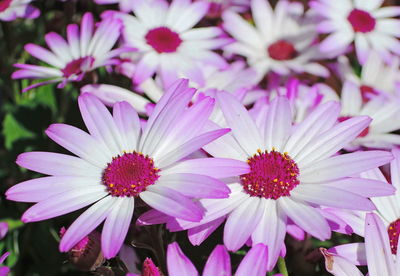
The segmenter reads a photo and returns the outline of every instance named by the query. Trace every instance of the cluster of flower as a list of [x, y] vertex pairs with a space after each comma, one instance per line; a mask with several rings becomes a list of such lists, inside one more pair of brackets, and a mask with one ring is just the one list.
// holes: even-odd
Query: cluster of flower
[[[132, 222], [139, 226], [163, 224], [172, 232], [185, 230], [192, 245], [199, 245], [223, 224], [223, 245], [218, 245], [208, 259], [203, 275], [232, 275], [228, 251], [238, 251], [244, 244], [252, 247], [236, 271], [236, 275], [263, 275], [274, 269], [279, 257], [285, 257], [285, 233], [302, 240], [306, 233], [320, 240], [330, 239], [332, 231], [365, 236], [365, 243], [349, 244], [321, 250], [326, 260], [326, 269], [334, 275], [362, 275], [356, 265], [368, 265], [369, 275], [400, 275], [400, 260], [396, 260], [400, 228], [400, 177], [400, 135], [394, 133], [400, 129], [400, 41], [399, 7], [382, 5], [383, 0], [317, 0], [302, 2], [279, 0], [273, 8], [267, 0], [119, 0], [93, 0], [98, 4], [119, 4], [119, 10], [107, 10], [101, 14], [101, 21], [96, 24], [92, 13], [83, 14], [80, 25], [70, 23], [66, 30], [66, 39], [53, 31], [44, 37], [48, 49], [34, 44], [25, 44], [25, 51], [41, 61], [41, 65], [15, 64], [14, 79], [39, 79], [23, 91], [51, 83], [62, 89], [68, 82], [80, 82], [99, 67], [130, 78], [134, 92], [111, 84], [85, 84], [78, 99], [80, 112], [89, 133], [67, 124], [52, 124], [46, 131], [47, 136], [74, 155], [46, 152], [29, 152], [19, 155], [17, 165], [48, 176], [25, 181], [12, 187], [5, 193], [8, 200], [36, 203], [21, 216], [25, 223], [53, 218], [89, 206], [63, 233], [59, 248], [63, 252], [83, 250], [90, 241], [89, 236], [104, 221], [101, 236], [101, 251], [106, 260], [115, 257], [120, 251]], [[167, 250], [167, 268], [170, 275], [198, 275], [197, 270], [175, 242]], [[0, 4], [0, 20], [12, 20], [18, 17], [36, 18], [40, 13], [25, 0], [2, 0]], [[141, 275], [160, 275], [160, 270], [147, 258]], [[337, 77], [342, 87], [330, 87], [326, 80]], [[137, 213], [134, 205], [147, 206], [144, 212]], [[390, 170], [382, 171], [379, 167], [390, 163]]]

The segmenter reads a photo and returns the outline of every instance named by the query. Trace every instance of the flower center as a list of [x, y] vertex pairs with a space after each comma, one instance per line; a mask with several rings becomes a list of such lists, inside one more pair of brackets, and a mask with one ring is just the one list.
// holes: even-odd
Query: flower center
[[397, 219], [397, 220], [391, 223], [388, 228], [388, 232], [391, 250], [392, 254], [397, 254], [397, 248], [400, 231], [400, 219]]
[[[369, 133], [369, 127], [367, 127], [356, 137], [364, 137], [368, 135]], [[338, 118], [338, 121], [341, 122], [345, 121], [353, 117], [351, 116], [342, 116]]]
[[375, 27], [376, 23], [376, 22], [375, 18], [371, 16], [371, 14], [365, 11], [357, 9], [353, 9], [350, 13], [347, 18], [350, 23], [352, 26], [354, 31], [357, 32], [367, 33], [373, 31]]
[[95, 60], [93, 57], [89, 56], [85, 57], [83, 57], [72, 61], [67, 64], [64, 69], [60, 69], [63, 73], [64, 77], [69, 77], [73, 75], [78, 75], [84, 73], [84, 72], [89, 70], [93, 64]]
[[289, 60], [294, 58], [297, 56], [297, 52], [292, 43], [289, 42], [284, 40], [280, 40], [270, 45], [269, 46], [267, 50], [270, 57], [273, 59], [281, 61], [284, 60]]
[[372, 97], [377, 95], [379, 94], [373, 87], [365, 85], [361, 85], [363, 86], [360, 86], [360, 90], [363, 102], [365, 103], [369, 101]]
[[11, 4], [12, 0], [0, 0], [0, 12], [2, 12], [6, 10]]
[[160, 273], [160, 271], [150, 258], [146, 258], [143, 263], [142, 274], [142, 276], [159, 276], [163, 275]]
[[168, 28], [166, 27], [159, 27], [151, 30], [147, 33], [145, 37], [147, 44], [148, 44], [154, 48], [158, 53], [170, 53], [175, 52], [182, 42], [180, 38], [178, 33], [174, 32]]
[[121, 156], [114, 157], [105, 170], [104, 169], [102, 180], [108, 191], [113, 196], [118, 197], [122, 197], [126, 196], [131, 197], [137, 197], [141, 192], [145, 191], [147, 186], [154, 184], [159, 177], [158, 173], [159, 169], [155, 167], [153, 161], [149, 156], [145, 156], [141, 153], [134, 152], [132, 153], [125, 153]]
[[283, 196], [290, 196], [290, 191], [300, 183], [298, 179], [299, 169], [297, 165], [286, 152], [282, 154], [274, 149], [270, 152], [258, 150], [258, 153], [248, 159], [248, 163], [250, 167], [250, 172], [240, 176], [242, 186], [247, 193], [251, 196], [255, 196], [270, 199], [277, 199]]

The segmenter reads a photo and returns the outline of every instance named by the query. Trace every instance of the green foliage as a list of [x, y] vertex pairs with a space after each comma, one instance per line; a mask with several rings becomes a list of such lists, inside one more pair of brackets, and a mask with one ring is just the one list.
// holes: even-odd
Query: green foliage
[[3, 126], [2, 133], [4, 137], [5, 148], [9, 150], [11, 149], [14, 142], [21, 139], [27, 139], [35, 137], [35, 134], [27, 129], [17, 121], [11, 113], [7, 113], [3, 121]]

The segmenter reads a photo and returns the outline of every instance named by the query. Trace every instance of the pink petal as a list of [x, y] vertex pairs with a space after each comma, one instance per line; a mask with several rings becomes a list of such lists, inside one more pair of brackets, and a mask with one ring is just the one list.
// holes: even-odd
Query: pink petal
[[246, 255], [240, 264], [236, 271], [235, 276], [246, 276], [250, 275], [259, 276], [265, 276], [267, 271], [268, 249], [266, 245], [261, 244], [257, 244], [252, 247]]
[[108, 259], [115, 257], [118, 253], [124, 241], [130, 225], [134, 209], [134, 198], [125, 197], [118, 200], [111, 210], [104, 224], [101, 238], [102, 242], [102, 250], [104, 253], [104, 257]]
[[220, 276], [218, 275], [230, 276], [231, 274], [231, 266], [229, 253], [223, 245], [217, 245], [210, 255], [207, 261], [203, 271], [203, 276]]
[[64, 234], [60, 242], [59, 249], [62, 252], [67, 252], [74, 246], [82, 239], [89, 234], [101, 223], [102, 223], [112, 209], [113, 206], [119, 199], [109, 196], [97, 202], [89, 208], [77, 218]]
[[245, 162], [237, 160], [225, 158], [200, 158], [196, 159], [187, 160], [177, 163], [170, 167], [160, 172], [161, 175], [165, 175], [177, 173], [186, 173], [201, 174], [210, 176], [216, 178], [223, 178], [237, 176], [248, 173], [249, 171], [249, 165]]
[[190, 199], [178, 192], [172, 190], [162, 186], [154, 185], [147, 187], [147, 191], [140, 193], [140, 198], [150, 206], [164, 213], [173, 217], [180, 218], [184, 220], [199, 222], [203, 216], [203, 211], [199, 205], [198, 205]]
[[194, 276], [199, 275], [196, 269], [190, 260], [184, 254], [180, 248], [178, 244], [179, 243], [174, 242], [168, 246], [167, 253], [167, 261], [168, 271], [169, 275], [174, 276]]
[[55, 217], [72, 212], [91, 204], [104, 197], [107, 196], [107, 192], [105, 190], [102, 186], [98, 185], [99, 186], [89, 186], [85, 188], [80, 188], [69, 191], [66, 193], [57, 194], [52, 197], [38, 203], [29, 208], [22, 216], [21, 220], [25, 222], [31, 222], [43, 220]]

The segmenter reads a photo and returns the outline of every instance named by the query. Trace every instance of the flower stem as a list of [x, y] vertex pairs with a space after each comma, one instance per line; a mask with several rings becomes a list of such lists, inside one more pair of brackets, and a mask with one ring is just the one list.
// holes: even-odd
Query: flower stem
[[280, 273], [284, 276], [289, 276], [286, 265], [285, 260], [284, 258], [280, 257], [279, 256], [278, 263], [278, 268]]

